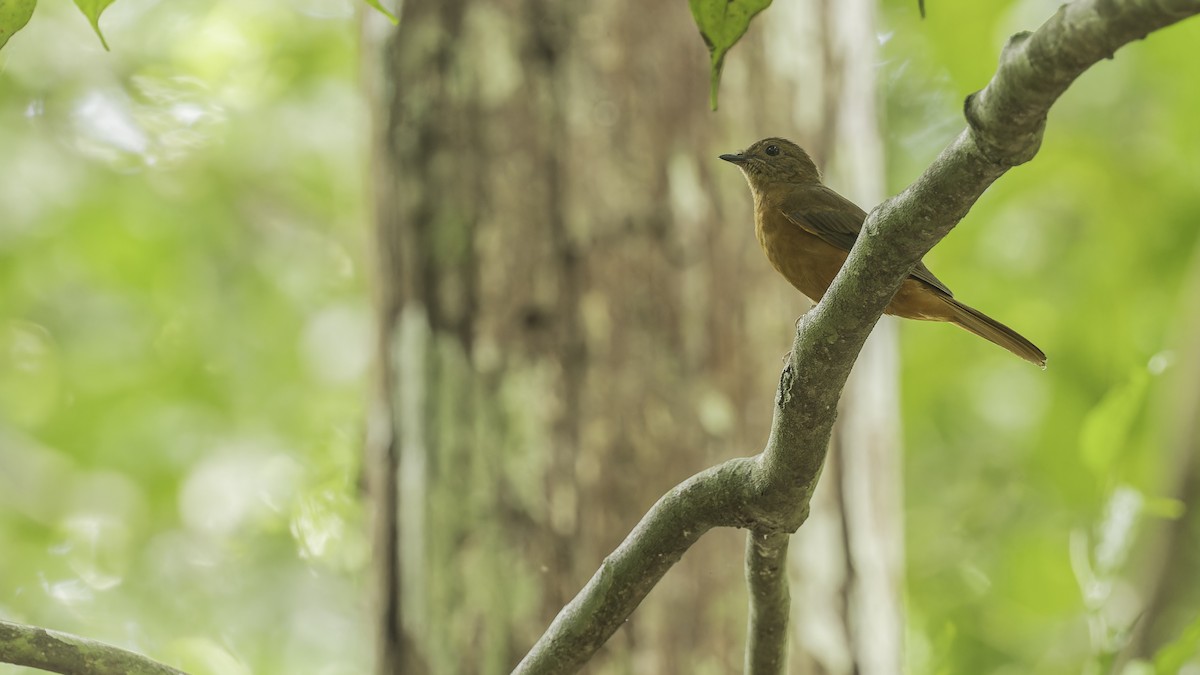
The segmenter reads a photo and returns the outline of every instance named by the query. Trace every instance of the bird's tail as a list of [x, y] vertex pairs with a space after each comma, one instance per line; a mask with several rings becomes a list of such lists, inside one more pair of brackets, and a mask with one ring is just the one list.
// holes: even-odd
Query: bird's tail
[[1044, 369], [1046, 365], [1046, 356], [1038, 347], [1012, 329], [978, 311], [951, 298], [945, 298], [952, 311], [952, 322], [972, 333], [979, 336]]

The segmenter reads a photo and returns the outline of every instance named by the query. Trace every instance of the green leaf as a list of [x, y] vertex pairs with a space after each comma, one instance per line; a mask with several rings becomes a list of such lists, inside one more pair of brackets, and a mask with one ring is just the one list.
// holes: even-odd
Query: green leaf
[[1143, 507], [1143, 511], [1148, 515], [1168, 520], [1176, 520], [1182, 517], [1187, 510], [1187, 506], [1182, 500], [1165, 497], [1146, 498]]
[[711, 59], [711, 83], [710, 102], [713, 110], [717, 110], [718, 89], [724, 58], [729, 49], [744, 35], [752, 18], [771, 4], [771, 0], [688, 0], [692, 15], [709, 50]]
[[106, 51], [108, 51], [109, 47], [101, 31], [98, 23], [101, 13], [116, 0], [75, 0], [75, 3], [88, 19]]
[[385, 8], [378, 0], [365, 0], [366, 3], [388, 18], [394, 26], [398, 21], [396, 16]]
[[36, 0], [0, 0], [0, 49], [6, 44], [10, 37], [26, 25], [31, 17], [36, 6]]

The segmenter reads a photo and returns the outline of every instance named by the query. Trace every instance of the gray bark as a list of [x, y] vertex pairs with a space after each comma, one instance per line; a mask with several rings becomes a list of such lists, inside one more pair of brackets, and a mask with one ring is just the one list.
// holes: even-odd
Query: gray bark
[[187, 675], [181, 671], [134, 652], [85, 638], [57, 631], [0, 620], [0, 662], [67, 675]]

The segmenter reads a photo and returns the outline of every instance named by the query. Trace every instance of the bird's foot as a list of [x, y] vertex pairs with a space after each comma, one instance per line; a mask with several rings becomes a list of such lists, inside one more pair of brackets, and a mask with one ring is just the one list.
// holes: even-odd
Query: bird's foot
[[811, 307], [804, 312], [795, 320], [794, 325], [795, 330], [798, 332], [801, 324], [805, 317], [812, 309]]

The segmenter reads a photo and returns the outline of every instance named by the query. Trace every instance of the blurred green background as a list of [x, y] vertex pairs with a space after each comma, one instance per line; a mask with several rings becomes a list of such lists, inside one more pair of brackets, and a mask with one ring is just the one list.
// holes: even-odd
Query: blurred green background
[[[1034, 161], [1011, 171], [986, 193], [962, 224], [926, 258], [932, 268], [952, 282], [956, 295], [1017, 327], [1050, 355], [1047, 372], [1009, 367], [1004, 354], [974, 350], [969, 340], [945, 340], [936, 326], [907, 324], [902, 328], [909, 626], [908, 659], [911, 672], [1080, 672], [1081, 663], [1100, 664], [1136, 621], [1150, 654], [1200, 615], [1200, 550], [1193, 516], [1172, 533], [1169, 520], [1196, 506], [1198, 388], [1200, 384], [1200, 129], [1195, 122], [1200, 96], [1193, 58], [1200, 22], [1188, 21], [1128, 46], [1080, 78], [1051, 112], [1041, 152]], [[961, 127], [960, 101], [991, 78], [999, 47], [1010, 34], [1039, 26], [1059, 5], [1046, 2], [932, 3], [925, 23], [916, 21], [904, 2], [885, 3], [888, 38], [881, 80], [887, 92], [890, 190], [901, 190]], [[1164, 594], [1166, 602], [1147, 609], [1138, 596]], [[1196, 658], [1195, 628], [1186, 654]]]
[[[30, 24], [0, 52], [0, 446], [0, 616], [123, 644], [200, 673], [362, 673], [370, 667], [363, 585], [368, 554], [357, 478], [373, 325], [366, 276], [368, 107], [359, 88], [357, 4], [344, 0], [120, 0], [101, 20], [113, 52], [104, 53], [86, 20], [67, 2], [43, 2]], [[1053, 110], [1040, 156], [1004, 177], [927, 260], [961, 297], [1024, 332], [1051, 357], [1044, 374], [942, 327], [907, 323], [902, 330], [910, 673], [1068, 673], [1102, 661], [1143, 609], [1137, 598], [1147, 587], [1167, 589], [1145, 639], [1158, 645], [1179, 636], [1200, 608], [1197, 535], [1171, 534], [1170, 524], [1192, 507], [1181, 478], [1195, 470], [1200, 292], [1200, 84], [1194, 68], [1200, 21], [1191, 21], [1130, 46], [1083, 77]], [[1058, 5], [1050, 2], [932, 3], [923, 23], [909, 0], [883, 3], [883, 61], [879, 66], [892, 192], [909, 183], [962, 126], [961, 98], [985, 84], [1007, 35], [1039, 25]]]
[[361, 576], [367, 554], [357, 490], [363, 390], [371, 336], [370, 305], [363, 280], [365, 108], [357, 86], [356, 3], [324, 0], [120, 1], [101, 20], [113, 51], [106, 53], [85, 19], [70, 2], [41, 2], [32, 21], [0, 54], [0, 449], [0, 616], [124, 644], [200, 673], [363, 673], [369, 665]]

